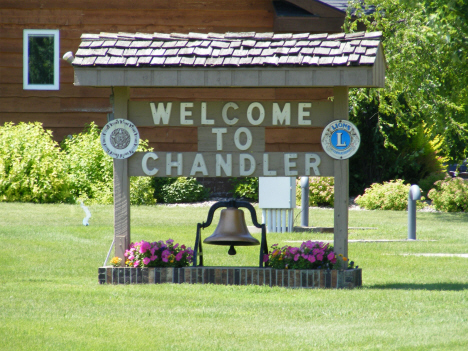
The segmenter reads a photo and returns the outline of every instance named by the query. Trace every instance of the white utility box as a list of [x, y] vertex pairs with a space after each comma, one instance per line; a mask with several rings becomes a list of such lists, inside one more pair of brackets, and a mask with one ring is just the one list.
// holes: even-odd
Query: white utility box
[[293, 177], [259, 177], [259, 206], [262, 210], [263, 222], [266, 224], [268, 232], [292, 232], [293, 228], [294, 210], [296, 206], [296, 179]]

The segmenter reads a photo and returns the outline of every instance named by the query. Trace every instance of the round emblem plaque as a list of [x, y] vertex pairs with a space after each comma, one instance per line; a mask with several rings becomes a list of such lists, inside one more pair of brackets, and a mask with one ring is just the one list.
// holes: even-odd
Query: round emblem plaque
[[328, 155], [335, 159], [348, 159], [356, 153], [360, 144], [360, 135], [356, 126], [352, 123], [346, 120], [335, 120], [326, 126], [322, 133], [321, 139], [321, 143], [324, 150]]
[[104, 151], [113, 158], [118, 159], [125, 159], [133, 155], [138, 147], [139, 143], [139, 133], [137, 127], [131, 122], [124, 119], [116, 119], [107, 123], [104, 127], [101, 133], [101, 144]]

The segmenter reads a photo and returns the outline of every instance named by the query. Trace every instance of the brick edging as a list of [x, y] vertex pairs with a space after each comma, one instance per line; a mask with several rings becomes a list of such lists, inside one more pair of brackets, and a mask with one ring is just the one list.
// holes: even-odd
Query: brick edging
[[144, 268], [135, 268], [129, 267], [117, 268], [105, 266], [98, 269], [99, 284], [151, 284], [172, 283], [236, 285], [253, 285], [278, 286], [290, 288], [332, 288], [337, 289], [344, 288], [351, 289], [362, 286], [362, 269], [338, 270], [288, 270], [252, 267], [206, 267], [160, 268], [156, 267]]

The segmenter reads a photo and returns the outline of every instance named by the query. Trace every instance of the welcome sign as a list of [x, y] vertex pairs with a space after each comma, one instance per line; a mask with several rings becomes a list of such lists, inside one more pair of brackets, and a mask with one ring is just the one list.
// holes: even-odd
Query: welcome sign
[[[156, 143], [156, 150], [151, 152], [137, 152], [129, 158], [129, 176], [175, 177], [179, 176], [202, 177], [284, 176], [333, 176], [333, 159], [324, 152], [321, 139], [325, 126], [333, 121], [333, 101], [305, 102], [280, 101], [276, 102], [240, 101], [211, 102], [139, 101], [128, 101], [128, 119], [137, 127], [148, 127], [163, 130], [161, 143], [170, 143], [172, 150], [161, 150]], [[195, 148], [186, 148], [186, 134], [196, 138]]]

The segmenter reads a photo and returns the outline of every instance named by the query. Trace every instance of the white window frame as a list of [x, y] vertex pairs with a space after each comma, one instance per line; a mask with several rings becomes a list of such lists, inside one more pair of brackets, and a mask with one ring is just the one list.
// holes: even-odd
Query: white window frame
[[[59, 40], [60, 42], [59, 34], [59, 30], [37, 29], [24, 29], [23, 32], [23, 90], [59, 90], [59, 83], [60, 79], [59, 72], [59, 63], [60, 65], [59, 56]], [[30, 36], [39, 36], [42, 35], [54, 35], [54, 84], [29, 84], [29, 46], [28, 44]]]

